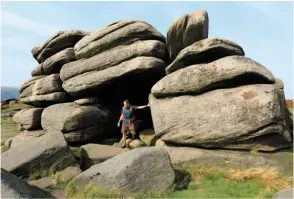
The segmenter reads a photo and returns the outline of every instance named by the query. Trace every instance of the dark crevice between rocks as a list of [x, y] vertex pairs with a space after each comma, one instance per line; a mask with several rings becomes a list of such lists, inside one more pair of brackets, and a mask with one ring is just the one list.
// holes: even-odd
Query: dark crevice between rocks
[[[107, 83], [97, 88], [85, 91], [81, 94], [79, 98], [88, 97], [95, 97], [99, 98], [100, 102], [100, 106], [104, 109], [109, 110], [110, 114], [109, 118], [109, 134], [105, 135], [105, 139], [112, 138], [121, 138], [120, 128], [117, 127], [117, 123], [121, 114], [121, 110], [123, 105], [123, 100], [128, 99], [132, 105], [142, 106], [148, 104], [148, 97], [151, 91], [152, 86], [159, 80], [164, 76], [164, 70], [152, 69], [142, 73], [127, 75], [121, 77]], [[142, 130], [148, 128], [153, 128], [153, 123], [152, 121], [150, 108], [146, 108], [144, 109], [136, 110], [135, 114], [137, 122], [135, 125], [136, 129], [136, 136]]]
[[167, 98], [176, 97], [184, 95], [188, 95], [195, 96], [203, 94], [207, 92], [213, 91], [219, 89], [227, 89], [234, 88], [247, 85], [262, 84], [272, 84], [274, 83], [265, 77], [259, 74], [255, 73], [251, 72], [253, 73], [248, 73], [237, 76], [231, 79], [224, 80], [210, 84], [196, 91], [184, 92], [171, 93], [163, 94], [157, 94], [153, 96], [159, 99], [162, 98]]
[[196, 54], [193, 52], [189, 52], [185, 54], [187, 55], [180, 55], [184, 57], [177, 60], [177, 59], [171, 64], [172, 68], [169, 71], [169, 73], [175, 72], [175, 71], [190, 65], [206, 63], [209, 63], [217, 60], [224, 57], [236, 55], [244, 55], [244, 52], [240, 49], [228, 49], [221, 46], [216, 47], [212, 48]]
[[[167, 146], [178, 147], [186, 147], [203, 149], [208, 150], [218, 150], [231, 151], [248, 152], [254, 149], [261, 152], [265, 154], [270, 154], [282, 151], [289, 151], [293, 152], [293, 146], [292, 142], [286, 142], [284, 138], [281, 134], [273, 132], [271, 133], [259, 136], [242, 141], [235, 141], [219, 143], [210, 143], [190, 145], [181, 143], [182, 144], [172, 142], [168, 143], [167, 141]], [[259, 149], [259, 145], [267, 146], [270, 150], [264, 150], [260, 148]], [[247, 143], [248, 147], [244, 148], [242, 148], [237, 145], [246, 145]], [[277, 149], [273, 149], [271, 148], [276, 148], [274, 147], [280, 147]]]

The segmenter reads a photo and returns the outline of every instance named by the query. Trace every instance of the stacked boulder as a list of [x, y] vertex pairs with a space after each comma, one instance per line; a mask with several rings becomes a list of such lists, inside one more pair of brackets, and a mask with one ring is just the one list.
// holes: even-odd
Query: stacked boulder
[[[291, 123], [285, 104], [285, 99], [282, 82], [278, 81], [268, 69], [245, 55], [243, 48], [235, 42], [221, 38], [208, 38], [208, 13], [204, 10], [199, 10], [182, 17], [174, 22], [169, 29], [166, 38], [148, 23], [137, 20], [121, 20], [89, 33], [78, 30], [60, 31], [41, 44], [32, 49], [33, 56], [39, 64], [33, 70], [30, 79], [20, 86], [20, 101], [33, 107], [16, 112], [13, 119], [24, 132], [16, 137], [10, 142], [11, 148], [2, 155], [2, 175], [9, 177], [7, 172], [27, 178], [34, 171], [44, 169], [56, 171], [64, 169], [78, 163], [68, 144], [73, 144], [83, 170], [67, 186], [73, 190], [82, 192], [93, 186], [119, 191], [124, 195], [132, 194], [164, 193], [178, 188], [179, 176], [173, 169], [173, 165], [194, 161], [202, 163], [221, 162], [221, 166], [228, 164], [232, 167], [236, 163], [247, 166], [253, 162], [253, 166], [276, 165], [276, 161], [268, 161], [264, 155], [257, 157], [244, 152], [239, 154], [237, 150], [273, 151], [289, 147], [293, 138], [289, 128]], [[121, 113], [122, 101], [127, 98], [135, 105], [140, 105], [150, 103], [151, 111], [146, 108], [135, 113], [138, 121], [135, 125], [138, 140], [128, 139], [126, 143], [129, 149], [118, 148], [116, 143], [121, 135], [116, 125]], [[6, 180], [4, 192], [10, 197], [11, 190], [19, 197], [23, 197], [20, 190], [10, 185], [10, 181]], [[34, 196], [30, 186], [23, 184], [28, 196]], [[79, 148], [74, 144], [86, 144]], [[36, 196], [43, 194], [36, 192]]]
[[[248, 57], [244, 57], [245, 53], [241, 46], [231, 41], [221, 38], [206, 38], [204, 33], [208, 32], [208, 18], [206, 12], [189, 15], [200, 19], [191, 20], [196, 23], [190, 26], [202, 28], [194, 29], [193, 35], [201, 35], [200, 40], [195, 39], [193, 43], [187, 46], [183, 45], [179, 53], [175, 56], [175, 52], [178, 52], [179, 45], [171, 45], [178, 40], [187, 40], [184, 35], [168, 40], [169, 52], [171, 57], [175, 57], [172, 63], [166, 68], [167, 75], [154, 85], [149, 97], [155, 133], [165, 143], [178, 145], [211, 148], [244, 149], [249, 150], [254, 148], [260, 151], [272, 151], [290, 146], [292, 140], [290, 131], [287, 125], [287, 117], [279, 90], [275, 85], [275, 78], [272, 73], [263, 66]], [[179, 32], [190, 28], [181, 26], [177, 24], [188, 24], [185, 17], [175, 22], [171, 27], [168, 34], [172, 32]]]
[[[66, 140], [70, 143], [86, 143], [119, 136], [119, 130], [116, 126], [123, 100], [127, 98], [136, 105], [147, 104], [148, 96], [153, 85], [165, 75], [165, 69], [169, 62], [169, 55], [165, 43], [165, 37], [149, 24], [138, 20], [121, 20], [89, 33], [77, 30], [69, 31], [61, 31], [55, 34], [44, 43], [32, 48], [32, 54], [39, 64], [31, 73], [32, 77], [20, 87], [20, 98], [22, 102], [37, 107], [27, 110], [23, 110], [16, 114], [14, 121], [24, 130], [33, 130], [42, 128], [46, 131], [60, 131], [64, 133]], [[137, 130], [147, 127], [152, 127], [151, 110], [143, 110], [136, 117], [145, 120], [145, 124], [140, 123], [136, 124]]]
[[[32, 51], [33, 56], [39, 64], [34, 68], [31, 74], [32, 77], [21, 85], [19, 89], [20, 95], [20, 101], [24, 103], [32, 106], [32, 107], [20, 111], [14, 115], [13, 119], [18, 125], [20, 130], [24, 130], [33, 131], [42, 129], [41, 118], [44, 108], [57, 103], [63, 103], [71, 100], [70, 96], [65, 91], [62, 87], [62, 82], [59, 73], [62, 66], [67, 63], [76, 60], [73, 48], [78, 41], [89, 33], [78, 30], [72, 30], [70, 31], [59, 31], [51, 37], [45, 42], [33, 48]], [[33, 137], [31, 136], [20, 136], [23, 137]]]

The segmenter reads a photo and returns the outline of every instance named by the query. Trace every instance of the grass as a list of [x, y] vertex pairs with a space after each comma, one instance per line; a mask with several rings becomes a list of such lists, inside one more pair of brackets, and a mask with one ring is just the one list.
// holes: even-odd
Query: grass
[[1, 153], [2, 153], [8, 150], [9, 149], [6, 145], [2, 145], [1, 148]]
[[35, 180], [45, 177], [50, 176], [54, 176], [54, 171], [51, 169], [46, 168], [42, 168], [42, 169], [32, 172], [30, 174], [28, 179], [31, 180]]
[[287, 178], [281, 177], [277, 171], [273, 168], [253, 168], [242, 170], [235, 170], [221, 171], [213, 167], [206, 166], [184, 165], [182, 168], [191, 174], [192, 180], [187, 189], [186, 190], [170, 192], [165, 194], [159, 193], [146, 194], [142, 195], [138, 194], [131, 194], [127, 196], [123, 195], [119, 191], [104, 189], [103, 188], [91, 185], [87, 185], [83, 191], [79, 192], [77, 190], [71, 182], [66, 188], [66, 193], [67, 197], [74, 198], [124, 198], [128, 197], [135, 198], [257, 198], [255, 199], [264, 198], [271, 198], [273, 194], [282, 189], [293, 187], [292, 181]]
[[6, 108], [1, 108], [1, 112], [5, 113], [6, 112], [12, 111], [13, 109], [24, 108], [28, 108], [32, 107], [32, 106], [21, 103], [17, 103], [17, 104], [8, 105], [8, 107]]
[[[17, 124], [13, 121], [12, 117], [6, 117], [2, 118], [1, 116], [1, 139], [5, 139], [7, 138], [16, 136], [20, 132], [17, 127]], [[19, 104], [8, 105], [10, 106], [7, 108], [3, 108], [1, 109], [1, 113], [6, 113], [18, 108], [23, 108], [30, 107], [30, 106], [23, 104], [19, 103]]]
[[20, 133], [20, 132], [17, 127], [17, 125], [12, 119], [12, 117], [4, 117], [6, 118], [1, 118], [1, 139], [4, 139], [8, 138], [13, 137]]
[[68, 183], [68, 182], [63, 180], [60, 175], [61, 174], [57, 173], [55, 175], [56, 183], [56, 187], [63, 189], [65, 188]]

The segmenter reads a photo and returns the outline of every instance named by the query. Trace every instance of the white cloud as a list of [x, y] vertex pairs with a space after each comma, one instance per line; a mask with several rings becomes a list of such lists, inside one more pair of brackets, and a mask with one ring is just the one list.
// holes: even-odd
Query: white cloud
[[50, 35], [55, 32], [56, 32], [63, 28], [47, 24], [26, 18], [17, 14], [4, 9], [1, 9], [1, 26], [4, 26], [1, 28], [10, 27], [32, 32], [39, 35], [46, 36]]

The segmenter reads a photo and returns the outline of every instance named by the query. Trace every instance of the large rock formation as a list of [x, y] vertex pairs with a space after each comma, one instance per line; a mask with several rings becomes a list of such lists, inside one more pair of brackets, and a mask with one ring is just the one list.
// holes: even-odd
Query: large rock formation
[[195, 42], [205, 39], [208, 37], [209, 22], [208, 14], [206, 10], [201, 9], [185, 15], [175, 21], [169, 28], [167, 34], [167, 45], [171, 60], [174, 60], [178, 54], [181, 50]]
[[71, 30], [69, 31], [60, 31], [51, 36], [47, 41], [34, 47], [31, 52], [32, 52], [34, 58], [40, 63], [44, 62], [46, 59], [59, 52], [67, 48], [72, 47], [82, 38], [88, 34], [88, 33], [83, 31], [77, 30]]
[[237, 149], [251, 149], [256, 147], [260, 150], [269, 151], [290, 146], [291, 140], [290, 132], [285, 127], [285, 115], [275, 85], [259, 84], [254, 85], [247, 85], [234, 88], [222, 89], [215, 90], [199, 95], [183, 95], [171, 98], [165, 98], [157, 99], [151, 95], [149, 100], [152, 108], [152, 116], [156, 133], [164, 141], [170, 143], [194, 146], [209, 147], [215, 147]]
[[[148, 104], [148, 95], [153, 85], [164, 76], [165, 70], [168, 63], [168, 54], [165, 43], [165, 38], [153, 27], [147, 23], [136, 20], [122, 20], [92, 32], [77, 43], [74, 48], [75, 53], [78, 60], [65, 64], [60, 71], [60, 76], [63, 82], [63, 87], [69, 94], [78, 98], [99, 98], [100, 104], [112, 110], [113, 116], [109, 119], [114, 127], [117, 122], [124, 99], [129, 99], [133, 105]], [[144, 120], [146, 127], [152, 127], [151, 114], [149, 110], [140, 110], [137, 115], [137, 119]], [[119, 135], [119, 130], [115, 130]]]
[[171, 189], [175, 180], [175, 174], [170, 162], [170, 158], [166, 150], [155, 147], [150, 147], [146, 148], [141, 148], [129, 151], [118, 155], [100, 164], [93, 166], [79, 175], [72, 181], [77, 190], [81, 191], [89, 184], [100, 187], [117, 190], [124, 194], [135, 193], [141, 193], [145, 194], [150, 193], [165, 192]]
[[124, 46], [119, 46], [106, 51], [104, 51], [90, 58], [68, 63], [63, 66], [60, 73], [63, 84], [63, 88], [69, 93], [73, 95], [78, 95], [87, 91], [88, 90], [96, 90], [107, 84], [120, 83], [120, 79], [142, 74], [144, 76], [152, 75], [158, 76], [157, 73], [162, 74], [167, 64], [163, 60], [167, 54], [165, 44], [160, 41], [152, 40], [148, 40], [146, 41], [140, 41]]
[[237, 43], [221, 38], [208, 38], [194, 43], [180, 51], [180, 52], [174, 61], [166, 68], [166, 72], [169, 74], [177, 70], [188, 66], [191, 65], [203, 63], [208, 63], [227, 56], [237, 55], [244, 56], [245, 54], [241, 46], [240, 47]]
[[34, 171], [38, 171], [40, 169], [51, 169], [55, 171], [64, 169], [68, 166], [77, 163], [73, 155], [61, 132], [50, 132], [42, 136], [38, 139], [33, 140], [30, 142], [26, 142], [8, 150], [1, 154], [1, 160], [2, 164], [1, 167], [9, 172], [14, 174], [18, 176], [27, 177]]
[[30, 109], [25, 109], [18, 112], [13, 116], [13, 121], [17, 123], [19, 125], [19, 129], [24, 130], [31, 130], [40, 129], [41, 127], [41, 116], [43, 109], [44, 108], [28, 108]]
[[1, 169], [1, 198], [12, 198], [16, 199], [31, 198], [55, 198], [50, 194], [34, 186], [29, 185], [27, 182], [11, 174], [2, 168]]
[[47, 106], [52, 104], [66, 102], [69, 98], [68, 94], [66, 93], [62, 87], [62, 82], [61, 82], [59, 74], [51, 74], [53, 75], [45, 76], [41, 76], [33, 77], [27, 81], [23, 84], [21, 86], [19, 90], [20, 92], [20, 99], [23, 103], [35, 106], [42, 107]]
[[48, 75], [56, 73], [59, 73], [62, 66], [67, 63], [75, 60], [75, 56], [73, 48], [68, 48], [66, 49], [61, 51], [55, 54], [47, 59], [42, 63], [40, 64], [35, 68], [33, 70], [31, 74], [33, 76]]
[[200, 64], [192, 65], [177, 71], [163, 78], [153, 86], [152, 91], [153, 95], [158, 98], [171, 96], [175, 96], [185, 94], [200, 94], [200, 93], [219, 88], [224, 88], [247, 84], [270, 83], [270, 84], [275, 82], [275, 78], [270, 71], [260, 64], [254, 61], [249, 58], [241, 56], [229, 56], [217, 60], [208, 64]]
[[108, 119], [109, 113], [107, 110], [102, 110], [94, 106], [81, 106], [75, 103], [64, 103], [50, 106], [44, 109], [42, 116], [42, 121], [41, 123], [44, 130], [49, 131], [61, 131], [65, 137], [68, 142], [85, 142], [100, 138], [109, 131]]

